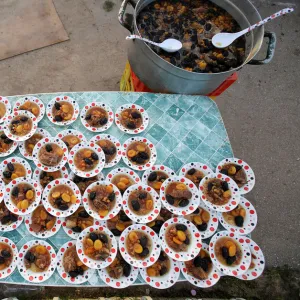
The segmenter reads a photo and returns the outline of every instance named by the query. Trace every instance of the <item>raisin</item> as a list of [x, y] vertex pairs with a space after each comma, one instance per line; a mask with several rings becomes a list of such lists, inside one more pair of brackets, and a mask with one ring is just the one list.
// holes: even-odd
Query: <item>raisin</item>
[[91, 155], [92, 159], [96, 161], [100, 158], [98, 156], [94, 151]]
[[51, 152], [53, 149], [51, 145], [52, 144], [47, 144], [45, 147], [45, 148], [47, 152]]
[[99, 123], [102, 127], [104, 125], [107, 124], [108, 120], [106, 117], [102, 117], [101, 119], [100, 117]]
[[96, 197], [96, 193], [97, 192], [93, 191], [89, 194], [89, 199], [93, 201]]
[[241, 227], [243, 227], [244, 219], [242, 216], [236, 216], [235, 218], [235, 222], [236, 226]]
[[57, 102], [56, 101], [54, 105], [56, 110], [60, 110], [61, 106], [61, 104]]
[[58, 115], [56, 115], [54, 119], [55, 119], [55, 121], [59, 122], [63, 121], [63, 120], [62, 116]]
[[176, 224], [175, 228], [176, 226], [176, 230], [185, 231], [187, 230], [187, 226], [183, 224]]
[[148, 177], [148, 181], [150, 181], [151, 182], [156, 180], [157, 178], [157, 173], [155, 172], [154, 172], [150, 173], [150, 175]]
[[11, 178], [12, 173], [9, 171], [4, 171], [3, 174], [4, 178], [9, 179]]
[[223, 258], [226, 259], [229, 257], [229, 252], [227, 247], [222, 247], [221, 249]]
[[174, 205], [175, 200], [174, 197], [169, 194], [166, 195], [166, 200], [170, 205]]
[[76, 226], [72, 228], [72, 231], [76, 233], [80, 233], [82, 231], [81, 227], [77, 226]]
[[7, 165], [8, 170], [12, 172], [13, 172], [15, 168], [14, 167], [14, 166], [10, 161]]
[[138, 201], [139, 200], [132, 200], [131, 203], [132, 207], [134, 211], [139, 211], [140, 209], [140, 205]]
[[88, 165], [93, 165], [93, 161], [92, 160], [88, 158], [84, 158], [84, 162]]
[[187, 173], [188, 175], [192, 175], [197, 171], [195, 170], [197, 169], [194, 168], [190, 169]]

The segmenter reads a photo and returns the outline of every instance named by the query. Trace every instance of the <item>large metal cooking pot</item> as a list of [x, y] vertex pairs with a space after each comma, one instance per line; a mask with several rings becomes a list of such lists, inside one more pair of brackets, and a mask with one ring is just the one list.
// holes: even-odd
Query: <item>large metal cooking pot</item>
[[[145, 43], [139, 40], [135, 40], [129, 41], [128, 58], [132, 69], [139, 79], [148, 87], [155, 92], [159, 92], [189, 94], [199, 94], [206, 95], [210, 93], [220, 86], [227, 78], [246, 64], [261, 65], [270, 62], [274, 54], [276, 42], [276, 35], [272, 32], [264, 32], [264, 27], [261, 26], [246, 35], [246, 59], [242, 66], [225, 72], [217, 73], [196, 73], [187, 71], [177, 67], [166, 61], [159, 56]], [[261, 21], [261, 16], [249, 0], [210, 0], [224, 9], [234, 17], [242, 29]], [[136, 5], [134, 0], [124, 0], [119, 11], [119, 22], [132, 33], [140, 35], [138, 30], [136, 21], [140, 11], [154, 0], [139, 0]], [[264, 36], [269, 39], [268, 44], [267, 57], [263, 60], [253, 60], [253, 57], [257, 54], [261, 47]], [[128, 3], [130, 3], [134, 9], [133, 20], [132, 25], [124, 20], [125, 11]]]

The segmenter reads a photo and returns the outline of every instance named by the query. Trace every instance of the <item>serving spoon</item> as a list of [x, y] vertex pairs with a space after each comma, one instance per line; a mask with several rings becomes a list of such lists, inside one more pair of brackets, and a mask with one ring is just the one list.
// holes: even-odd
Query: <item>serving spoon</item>
[[178, 51], [182, 48], [182, 43], [179, 41], [175, 39], [170, 38], [165, 40], [161, 43], [156, 43], [147, 39], [141, 37], [137, 35], [131, 35], [126, 37], [127, 40], [134, 39], [138, 39], [156, 46], [161, 48], [165, 51], [171, 53]]
[[274, 14], [255, 24], [239, 32], [235, 33], [219, 33], [213, 36], [212, 41], [213, 45], [217, 48], [223, 48], [227, 47], [232, 44], [235, 40], [241, 36], [266, 23], [276, 18], [286, 14], [289, 13], [293, 12], [295, 10], [292, 8], [286, 8]]

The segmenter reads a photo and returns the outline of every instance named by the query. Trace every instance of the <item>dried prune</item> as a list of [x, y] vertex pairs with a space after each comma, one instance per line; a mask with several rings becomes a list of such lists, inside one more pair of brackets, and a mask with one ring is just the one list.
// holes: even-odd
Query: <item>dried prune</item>
[[99, 240], [103, 242], [104, 243], [108, 243], [108, 239], [106, 235], [101, 233], [99, 234], [98, 235]]
[[93, 191], [89, 194], [89, 199], [93, 201], [96, 197], [96, 193], [97, 192]]
[[151, 172], [149, 176], [148, 177], [148, 181], [150, 181], [151, 182], [156, 180], [157, 178], [157, 173], [155, 172]]
[[28, 262], [33, 263], [34, 262], [36, 258], [34, 254], [32, 252], [28, 251], [25, 255], [24, 257]]
[[187, 174], [189, 175], [193, 175], [196, 171], [196, 169], [194, 168], [190, 168], [192, 169], [188, 170]]
[[126, 262], [125, 262], [123, 266], [123, 275], [126, 277], [130, 276], [131, 270], [131, 265]]
[[98, 238], [98, 234], [97, 234], [93, 232], [91, 232], [89, 236], [89, 237], [94, 243]]
[[225, 174], [223, 175], [228, 175], [228, 170], [226, 169], [221, 169], [220, 173]]
[[102, 127], [104, 125], [107, 124], [108, 120], [106, 117], [102, 117], [101, 119], [100, 117], [99, 123]]
[[185, 231], [187, 230], [187, 226], [183, 224], [177, 224], [175, 225], [176, 229], [176, 230]]
[[141, 199], [146, 199], [147, 197], [147, 193], [146, 192], [143, 192], [139, 193], [139, 194], [138, 198]]
[[127, 128], [130, 129], [135, 129], [136, 127], [135, 123], [131, 121], [128, 121], [126, 124]]
[[17, 197], [19, 193], [19, 188], [18, 187], [14, 187], [11, 194], [13, 195], [11, 196]]
[[149, 253], [149, 249], [148, 248], [144, 248], [142, 252], [141, 254], [140, 252], [140, 256], [142, 257], [146, 257]]
[[1, 256], [0, 257], [0, 264], [4, 264], [5, 262], [5, 258]]
[[190, 244], [190, 240], [189, 237], [186, 237], [185, 242], [184, 240], [184, 244], [189, 245]]
[[243, 227], [244, 222], [244, 218], [241, 216], [236, 216], [234, 220], [235, 220], [235, 222], [236, 226], [241, 227]]
[[56, 110], [60, 110], [61, 106], [61, 104], [57, 102], [56, 101], [54, 105]]
[[161, 252], [158, 259], [160, 261], [165, 261], [167, 258], [163, 252]]
[[172, 195], [167, 194], [166, 196], [166, 200], [170, 205], [174, 205], [175, 201], [174, 197], [170, 196]]
[[[8, 215], [10, 216], [11, 223], [12, 222], [16, 222], [18, 220], [18, 216], [13, 214]], [[3, 219], [2, 220], [3, 222]]]
[[84, 218], [88, 218], [89, 216], [89, 214], [85, 211], [87, 210], [83, 210], [79, 212], [78, 215], [79, 217]]
[[131, 113], [131, 115], [133, 119], [137, 119], [141, 118], [141, 114], [138, 112], [135, 111]]
[[139, 211], [140, 209], [140, 204], [138, 200], [132, 200], [131, 203], [132, 207], [134, 211]]
[[85, 120], [91, 120], [92, 116], [91, 114], [87, 114], [85, 117]]
[[6, 250], [2, 250], [1, 252], [1, 256], [5, 258], [10, 258], [11, 257], [11, 253], [10, 252]]
[[21, 116], [20, 120], [23, 122], [29, 121], [27, 120], [30, 119], [26, 116]]
[[4, 134], [5, 133], [1, 134], [0, 138], [2, 139], [6, 139], [8, 137]]
[[207, 186], [208, 191], [211, 191], [213, 187], [214, 186], [212, 182], [209, 182]]
[[91, 155], [91, 157], [92, 159], [97, 161], [99, 158], [98, 156], [94, 151]]
[[227, 182], [228, 181], [222, 181], [221, 185], [223, 190], [225, 191], [229, 190], [229, 186]]
[[130, 218], [123, 212], [125, 211], [120, 211], [119, 218], [121, 221], [125, 222], [130, 220]]
[[112, 235], [119, 236], [120, 236], [122, 232], [115, 228], [113, 229], [111, 229], [111, 232], [114, 234]]
[[93, 161], [92, 160], [88, 158], [84, 158], [84, 162], [88, 165], [92, 165], [93, 163]]
[[199, 208], [198, 208], [192, 213], [195, 214], [199, 214], [200, 212]]
[[75, 278], [79, 275], [77, 271], [78, 270], [73, 270], [68, 273], [71, 278]]
[[14, 166], [10, 161], [7, 165], [8, 170], [12, 172], [13, 172], [15, 168], [14, 167]]
[[79, 176], [75, 175], [73, 179], [74, 184], [75, 183], [77, 183], [81, 182], [81, 178]]
[[82, 228], [78, 226], [74, 226], [76, 227], [72, 227], [72, 231], [76, 233], [80, 233], [82, 230]]
[[47, 152], [51, 152], [53, 149], [51, 145], [52, 144], [47, 144], [45, 147], [45, 148]]
[[228, 265], [232, 265], [236, 260], [236, 256], [231, 256], [233, 257], [229, 256], [228, 256], [226, 260], [226, 262]]
[[159, 271], [160, 275], [161, 276], [165, 275], [168, 271], [167, 267], [166, 266], [162, 266], [161, 270]]
[[140, 152], [139, 151], [138, 156], [144, 160], [150, 159], [149, 158], [149, 157], [148, 153], [144, 152]]
[[109, 194], [108, 199], [110, 202], [114, 201], [115, 199], [115, 193], [113, 192]]
[[4, 226], [5, 225], [9, 223], [10, 221], [11, 223], [11, 219], [10, 215], [9, 215], [2, 217], [1, 222]]
[[189, 204], [189, 200], [187, 199], [182, 199], [180, 200], [178, 205], [180, 206], [178, 207], [184, 207], [188, 205]]
[[56, 115], [54, 119], [56, 120], [54, 121], [61, 122], [63, 120], [62, 116], [58, 115]]
[[203, 223], [199, 225], [197, 225], [197, 229], [200, 231], [205, 231], [206, 230], [208, 226], [207, 223]]
[[223, 258], [226, 259], [229, 257], [229, 252], [227, 247], [222, 247], [221, 249]]
[[69, 209], [67, 208], [69, 208], [67, 204], [63, 204], [63, 203], [59, 205], [58, 208], [60, 210], [65, 211]]
[[146, 236], [142, 236], [139, 240], [142, 247], [145, 248], [147, 246], [148, 240]]
[[3, 174], [4, 178], [9, 179], [11, 178], [12, 173], [9, 171], [4, 171]]

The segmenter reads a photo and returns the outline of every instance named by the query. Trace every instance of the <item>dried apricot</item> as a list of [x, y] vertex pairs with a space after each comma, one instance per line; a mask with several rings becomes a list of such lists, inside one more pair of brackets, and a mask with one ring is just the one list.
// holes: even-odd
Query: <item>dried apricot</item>
[[33, 199], [34, 195], [33, 191], [32, 190], [28, 190], [26, 193], [25, 197], [30, 200]]
[[40, 214], [41, 221], [42, 220], [46, 220], [47, 218], [47, 212], [43, 209], [41, 209]]
[[88, 238], [87, 240], [86, 238], [86, 244], [89, 246], [93, 246], [94, 244], [93, 240], [92, 240]]
[[22, 209], [21, 206], [21, 202], [23, 201], [21, 201], [17, 203], [17, 207], [20, 211]]
[[68, 113], [69, 111], [69, 106], [65, 104], [64, 103], [61, 107], [61, 109], [64, 113]]
[[136, 234], [137, 233], [133, 231], [129, 233], [128, 237], [131, 242], [136, 242], [138, 239], [138, 235]]
[[59, 198], [61, 194], [60, 192], [54, 192], [54, 194], [53, 192], [51, 196], [56, 199], [57, 198]]
[[117, 185], [118, 188], [122, 190], [123, 190], [127, 187], [126, 186], [124, 182], [118, 182]]
[[127, 185], [129, 183], [129, 179], [126, 177], [121, 177], [120, 180], [120, 182], [122, 182]]
[[74, 195], [72, 195], [71, 198], [71, 203], [74, 204], [76, 203], [77, 199], [78, 198]]
[[137, 145], [136, 149], [141, 152], [144, 152], [146, 149], [144, 145], [139, 145], [141, 144]]
[[28, 200], [24, 200], [22, 201], [21, 202], [21, 209], [27, 209], [29, 207], [29, 203]]
[[50, 220], [50, 221], [46, 223], [46, 227], [48, 231], [49, 230], [52, 229], [55, 223], [55, 219], [54, 219]]
[[120, 230], [118, 231], [122, 231], [126, 228], [125, 227], [124, 223], [122, 223], [118, 222], [116, 225], [116, 229]]
[[225, 247], [229, 249], [230, 246], [235, 245], [233, 241], [228, 240], [227, 242], [226, 240]]
[[106, 192], [110, 194], [111, 193], [113, 192], [113, 187], [109, 185], [107, 186], [106, 187]]
[[201, 214], [201, 217], [204, 223], [205, 221], [205, 223], [209, 222], [210, 218], [210, 215], [208, 211], [203, 210]]
[[179, 190], [186, 190], [187, 188], [185, 184], [181, 183], [180, 183], [176, 185], [176, 189]]
[[240, 216], [244, 217], [245, 219], [246, 214], [246, 210], [243, 208], [241, 208], [240, 211]]
[[151, 227], [155, 226], [155, 221], [153, 221], [149, 223], [148, 222], [147, 226]]
[[199, 215], [195, 215], [193, 218], [194, 223], [198, 225], [201, 225], [203, 223], [202, 220], [201, 216]]
[[34, 107], [32, 108], [32, 112], [36, 117], [38, 115], [39, 111], [40, 110], [36, 107]]
[[230, 198], [231, 196], [231, 192], [232, 191], [228, 190], [224, 192], [223, 193], [223, 197], [226, 198]]
[[110, 220], [110, 221], [115, 222], [117, 222], [119, 218], [117, 214], [116, 216], [111, 219]]
[[134, 150], [129, 150], [127, 153], [128, 157], [132, 158], [133, 157], [136, 155], [136, 151]]
[[231, 257], [236, 255], [236, 253], [237, 249], [235, 244], [234, 244], [230, 246], [229, 249], [229, 256], [231, 256]]
[[235, 175], [236, 173], [236, 167], [234, 166], [230, 166], [230, 168], [228, 170], [228, 174], [231, 175]]
[[71, 201], [71, 199], [70, 195], [66, 194], [68, 193], [63, 193], [61, 197], [63, 200], [63, 201], [67, 202], [67, 203]]
[[172, 239], [174, 243], [177, 243], [175, 244], [181, 245], [183, 242], [176, 237], [172, 237], [174, 238]]
[[108, 213], [109, 211], [106, 209], [100, 209], [99, 212], [99, 216], [101, 217], [105, 217]]
[[206, 253], [202, 248], [200, 251], [200, 257], [202, 258], [206, 257]]
[[102, 249], [103, 245], [101, 241], [100, 240], [96, 240], [94, 243], [94, 247], [96, 251], [97, 249], [97, 251]]
[[153, 184], [153, 188], [158, 190], [159, 189], [161, 188], [162, 184], [162, 182], [156, 182]]
[[11, 179], [15, 179], [19, 177], [18, 176], [16, 173], [14, 173], [11, 175]]
[[21, 133], [23, 130], [23, 125], [18, 125], [15, 129], [15, 130], [17, 133]]
[[140, 245], [142, 244], [136, 243], [135, 243], [133, 247], [134, 252], [139, 254], [142, 253], [143, 249], [144, 248]]
[[184, 241], [186, 240], [186, 235], [183, 231], [179, 230], [177, 232], [177, 236], [179, 240], [183, 242]]
[[156, 270], [154, 268], [150, 267], [149, 268], [148, 267], [146, 271], [148, 276], [152, 277], [156, 276]]
[[89, 255], [94, 253], [95, 251], [94, 247], [89, 247], [85, 249], [84, 252], [86, 255]]
[[90, 158], [92, 154], [92, 151], [90, 150], [87, 150], [83, 151], [83, 157], [88, 158]]
[[46, 254], [47, 250], [45, 246], [41, 245], [37, 245], [35, 249], [38, 254]]
[[153, 201], [151, 200], [147, 200], [146, 203], [146, 208], [147, 210], [151, 210], [153, 207]]

